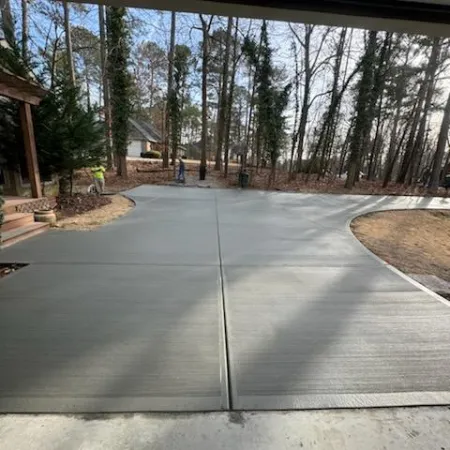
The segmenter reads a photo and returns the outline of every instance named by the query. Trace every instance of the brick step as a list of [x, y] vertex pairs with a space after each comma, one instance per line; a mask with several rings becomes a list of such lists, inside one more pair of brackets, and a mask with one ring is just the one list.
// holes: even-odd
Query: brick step
[[3, 223], [0, 228], [1, 232], [5, 232], [24, 226], [34, 223], [34, 215], [30, 213], [13, 213], [11, 214], [7, 214], [4, 216]]
[[9, 204], [7, 201], [3, 206], [3, 212], [5, 216], [8, 215], [16, 213], [16, 205], [12, 204]]
[[32, 224], [19, 227], [12, 230], [1, 233], [1, 244], [3, 248], [4, 248], [31, 237], [35, 236], [44, 232], [49, 228], [49, 224], [45, 223], [32, 223]]

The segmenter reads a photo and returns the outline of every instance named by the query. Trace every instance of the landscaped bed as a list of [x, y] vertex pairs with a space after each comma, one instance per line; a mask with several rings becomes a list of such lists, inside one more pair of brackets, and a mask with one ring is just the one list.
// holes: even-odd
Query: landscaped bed
[[114, 220], [124, 215], [132, 209], [134, 204], [131, 200], [119, 194], [107, 196], [85, 195], [75, 195], [65, 199], [59, 203], [58, 221], [55, 227], [69, 230], [93, 230]]
[[351, 225], [352, 231], [361, 242], [374, 253], [393, 266], [408, 274], [429, 275], [434, 275], [450, 283], [450, 211], [434, 210], [407, 210], [405, 211], [392, 211], [372, 213], [355, 219]]
[[83, 194], [73, 194], [72, 196], [68, 195], [58, 196], [56, 200], [57, 204], [55, 209], [58, 217], [60, 219], [88, 212], [107, 205], [111, 203], [109, 196], [103, 196]]

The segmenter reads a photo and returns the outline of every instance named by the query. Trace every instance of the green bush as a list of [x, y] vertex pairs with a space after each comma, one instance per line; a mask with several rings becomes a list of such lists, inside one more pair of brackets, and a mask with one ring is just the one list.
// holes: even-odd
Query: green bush
[[152, 150], [147, 152], [142, 152], [141, 155], [142, 158], [153, 159], [161, 159], [161, 152]]

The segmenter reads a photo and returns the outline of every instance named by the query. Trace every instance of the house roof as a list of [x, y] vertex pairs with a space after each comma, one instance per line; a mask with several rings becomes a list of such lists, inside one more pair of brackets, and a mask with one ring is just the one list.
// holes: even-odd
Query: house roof
[[151, 124], [147, 122], [142, 120], [132, 119], [130, 117], [129, 121], [131, 126], [130, 133], [130, 138], [137, 140], [144, 140], [153, 143], [162, 143], [162, 138], [160, 134]]

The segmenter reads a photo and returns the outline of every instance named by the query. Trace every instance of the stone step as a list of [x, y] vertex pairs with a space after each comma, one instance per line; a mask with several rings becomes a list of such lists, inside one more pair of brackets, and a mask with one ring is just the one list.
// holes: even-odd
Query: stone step
[[19, 227], [12, 230], [1, 233], [1, 246], [4, 248], [14, 244], [21, 241], [45, 232], [49, 228], [49, 224], [45, 223], [32, 223], [32, 224]]
[[34, 215], [30, 213], [13, 213], [11, 214], [6, 214], [3, 219], [3, 223], [0, 228], [1, 232], [11, 231], [11, 230], [34, 223]]

